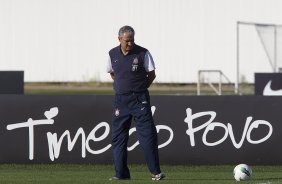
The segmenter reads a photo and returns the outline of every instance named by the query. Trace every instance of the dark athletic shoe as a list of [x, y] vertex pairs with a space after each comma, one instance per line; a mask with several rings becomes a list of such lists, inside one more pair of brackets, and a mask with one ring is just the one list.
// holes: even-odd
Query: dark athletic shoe
[[126, 178], [121, 178], [114, 176], [109, 179], [110, 180], [130, 180], [130, 177]]
[[164, 173], [160, 173], [156, 175], [152, 175], [154, 174], [150, 175], [152, 176], [152, 180], [163, 180], [161, 179], [165, 178], [165, 174]]

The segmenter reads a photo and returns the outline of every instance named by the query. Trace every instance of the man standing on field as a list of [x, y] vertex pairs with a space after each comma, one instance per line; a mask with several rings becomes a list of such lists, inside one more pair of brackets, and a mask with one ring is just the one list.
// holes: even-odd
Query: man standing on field
[[121, 180], [130, 179], [130, 172], [127, 163], [127, 145], [129, 137], [129, 131], [132, 119], [133, 118], [136, 124], [136, 128], [138, 139], [143, 150], [147, 164], [153, 180], [161, 180], [166, 176], [161, 172], [159, 162], [157, 133], [152, 114], [148, 89], [155, 78], [155, 65], [152, 56], [148, 50], [135, 44], [134, 41], [135, 32], [133, 28], [129, 26], [124, 26], [119, 30], [118, 37], [120, 45], [114, 48], [109, 51], [109, 59], [107, 71], [111, 76], [114, 81], [114, 86], [115, 96], [113, 106], [112, 137], [113, 154], [116, 174], [110, 180]]

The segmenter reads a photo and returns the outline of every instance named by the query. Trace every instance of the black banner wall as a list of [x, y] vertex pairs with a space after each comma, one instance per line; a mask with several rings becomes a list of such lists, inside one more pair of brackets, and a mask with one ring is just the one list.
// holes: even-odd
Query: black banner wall
[[[243, 96], [152, 96], [152, 109], [159, 137], [159, 148], [160, 160], [162, 164], [233, 164], [238, 163], [261, 164], [282, 164], [282, 112], [282, 97]], [[0, 163], [101, 163], [105, 164], [112, 163], [111, 136], [112, 96], [79, 95], [61, 96], [35, 95], [0, 95]], [[129, 163], [145, 163], [142, 151], [136, 138], [136, 131], [132, 122], [128, 147], [129, 153]]]
[[255, 73], [255, 93], [256, 95], [273, 96], [282, 96], [282, 73]]
[[0, 94], [23, 94], [24, 92], [24, 71], [0, 71]]

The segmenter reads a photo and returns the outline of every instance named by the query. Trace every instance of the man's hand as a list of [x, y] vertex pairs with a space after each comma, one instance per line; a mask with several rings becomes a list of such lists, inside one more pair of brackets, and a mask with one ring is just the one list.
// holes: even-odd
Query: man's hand
[[148, 83], [149, 83], [148, 87], [150, 87], [150, 86], [156, 77], [155, 72], [155, 70], [154, 70], [148, 73]]
[[112, 79], [114, 80], [114, 73], [110, 73]]

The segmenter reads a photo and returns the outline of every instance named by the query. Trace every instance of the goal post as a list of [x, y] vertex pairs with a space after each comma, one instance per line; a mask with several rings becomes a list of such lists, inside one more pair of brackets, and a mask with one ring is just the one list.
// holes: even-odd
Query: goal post
[[272, 24], [264, 24], [260, 23], [250, 22], [237, 21], [236, 34], [237, 39], [236, 68], [236, 75], [235, 92], [236, 94], [240, 94], [240, 73], [241, 75], [240, 66], [240, 34], [240, 27], [243, 26], [251, 26], [255, 27], [257, 34], [264, 51], [266, 55], [271, 68], [273, 73], [281, 71], [282, 65], [282, 53], [277, 51], [282, 50], [282, 25]]
[[[231, 84], [231, 82], [227, 76], [220, 70], [199, 70], [198, 73], [197, 91], [197, 93], [198, 96], [201, 95], [201, 84], [208, 84], [209, 87], [218, 95], [222, 95], [222, 83], [224, 82], [228, 82], [226, 83]], [[204, 76], [207, 74], [209, 76]], [[212, 74], [213, 76], [213, 77], [211, 76]], [[215, 85], [216, 83], [217, 85], [217, 86]]]

